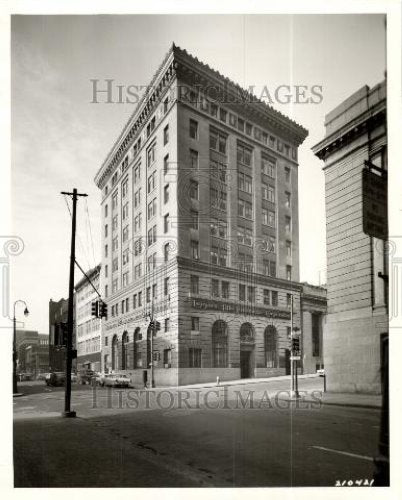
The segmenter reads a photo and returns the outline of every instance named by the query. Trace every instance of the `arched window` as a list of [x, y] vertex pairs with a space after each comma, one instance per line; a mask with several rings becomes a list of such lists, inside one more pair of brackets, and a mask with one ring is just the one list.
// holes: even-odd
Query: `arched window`
[[121, 363], [122, 370], [127, 370], [128, 368], [128, 351], [127, 347], [128, 341], [128, 334], [126, 330], [123, 334], [122, 339]]
[[265, 346], [265, 366], [268, 368], [278, 368], [277, 338], [277, 329], [273, 326], [268, 326], [265, 330], [264, 336]]
[[134, 368], [141, 368], [142, 366], [142, 360], [141, 343], [142, 337], [139, 326], [135, 329], [134, 336]]
[[228, 361], [228, 355], [227, 324], [222, 320], [218, 320], [213, 324], [212, 331], [212, 361], [213, 367], [218, 367], [220, 368], [227, 367]]
[[117, 335], [114, 335], [112, 342], [112, 370], [117, 370], [118, 368], [118, 342]]

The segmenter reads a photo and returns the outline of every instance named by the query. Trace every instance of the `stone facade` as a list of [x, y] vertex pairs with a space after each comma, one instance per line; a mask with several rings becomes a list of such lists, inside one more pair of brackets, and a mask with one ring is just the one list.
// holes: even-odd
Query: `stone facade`
[[[218, 375], [221, 380], [281, 375], [289, 372], [290, 295], [294, 297], [294, 326], [301, 328], [301, 301], [303, 286], [299, 283], [298, 186], [297, 149], [308, 133], [302, 127], [240, 89], [237, 85], [177, 47], [173, 46], [152, 81], [148, 92], [126, 125], [95, 178], [96, 185], [102, 190], [102, 294], [108, 305], [109, 316], [102, 329], [102, 364], [105, 370], [126, 371], [135, 384], [141, 384], [153, 358], [155, 384], [160, 385], [177, 385], [215, 380]], [[153, 340], [152, 357], [148, 327], [151, 316], [162, 325]], [[220, 97], [212, 98], [210, 88], [218, 89]]]
[[387, 165], [386, 104], [386, 81], [372, 88], [363, 87], [327, 115], [325, 120], [326, 137], [312, 149], [317, 156], [325, 162], [324, 168], [326, 191], [327, 240], [328, 317], [324, 333], [324, 358], [329, 390], [338, 391], [380, 393], [380, 357], [382, 337], [388, 333], [387, 292], [387, 262], [385, 242], [363, 232], [363, 202], [362, 175], [369, 162], [379, 176], [386, 175]]

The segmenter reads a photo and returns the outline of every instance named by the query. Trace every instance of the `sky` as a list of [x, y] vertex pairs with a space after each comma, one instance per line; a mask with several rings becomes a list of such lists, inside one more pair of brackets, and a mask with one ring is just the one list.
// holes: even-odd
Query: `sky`
[[[364, 85], [372, 86], [383, 80], [385, 68], [385, 29], [383, 16], [370, 14], [332, 15], [196, 15], [13, 16], [11, 28], [12, 152], [12, 232], [23, 239], [25, 246], [23, 253], [14, 259], [11, 300], [25, 299], [31, 312], [24, 327], [48, 333], [48, 302], [68, 297], [68, 286], [71, 221], [65, 199], [60, 193], [75, 188], [89, 196], [79, 200], [77, 217], [77, 260], [85, 270], [100, 262], [100, 192], [92, 180], [134, 108], [134, 104], [92, 103], [92, 80], [113, 79], [116, 85], [147, 85], [173, 42], [243, 87], [255, 86], [257, 92], [267, 86], [271, 94], [281, 85], [322, 86], [322, 100], [319, 104], [274, 103], [274, 107], [308, 129], [309, 135], [299, 150], [300, 279], [315, 284], [325, 282], [325, 195], [322, 162], [313, 155], [311, 148], [325, 136], [324, 115]], [[76, 282], [83, 276], [76, 268]]]

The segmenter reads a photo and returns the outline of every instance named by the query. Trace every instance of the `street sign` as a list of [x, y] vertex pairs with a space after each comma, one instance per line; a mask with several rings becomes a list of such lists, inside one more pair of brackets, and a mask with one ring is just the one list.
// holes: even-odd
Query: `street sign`
[[290, 356], [290, 361], [299, 361], [301, 360], [301, 356], [299, 355], [297, 356]]
[[368, 235], [380, 239], [387, 240], [388, 236], [387, 192], [387, 179], [386, 172], [381, 173], [377, 173], [364, 167], [362, 174], [363, 206], [363, 232]]

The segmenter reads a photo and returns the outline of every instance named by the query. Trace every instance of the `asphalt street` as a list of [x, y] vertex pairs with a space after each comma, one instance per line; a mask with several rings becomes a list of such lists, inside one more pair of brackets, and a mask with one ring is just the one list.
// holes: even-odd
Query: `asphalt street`
[[92, 389], [88, 387], [75, 387], [73, 394], [73, 407], [77, 412], [77, 419], [65, 419], [59, 416], [63, 409], [64, 395], [63, 390], [24, 388], [25, 396], [14, 400], [14, 440], [15, 486], [47, 487], [68, 486], [82, 487], [151, 486], [159, 487], [186, 486], [226, 487], [237, 486], [334, 486], [338, 483], [361, 481], [370, 484], [373, 474], [372, 458], [377, 454], [380, 414], [377, 409], [322, 405], [314, 398], [322, 389], [322, 380], [318, 378], [300, 380], [301, 394], [310, 396], [298, 403], [290, 402], [287, 393], [289, 382], [285, 380], [226, 387], [159, 390], [152, 391]]

